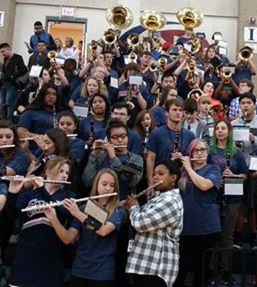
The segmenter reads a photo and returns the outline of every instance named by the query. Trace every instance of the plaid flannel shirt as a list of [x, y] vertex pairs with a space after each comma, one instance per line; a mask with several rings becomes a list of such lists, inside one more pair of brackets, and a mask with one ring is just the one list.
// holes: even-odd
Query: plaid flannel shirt
[[183, 224], [183, 203], [178, 189], [174, 189], [163, 193], [149, 200], [146, 204], [141, 207], [137, 206], [132, 206], [130, 216], [131, 223], [137, 232], [128, 258], [126, 270], [127, 273], [131, 273], [145, 275], [155, 275], [161, 277], [166, 283], [168, 287], [171, 287], [177, 276], [179, 265], [179, 236], [182, 230]]

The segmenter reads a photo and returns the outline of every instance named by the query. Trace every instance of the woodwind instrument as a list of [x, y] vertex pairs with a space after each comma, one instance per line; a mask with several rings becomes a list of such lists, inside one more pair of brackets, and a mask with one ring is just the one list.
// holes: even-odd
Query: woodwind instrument
[[13, 144], [9, 145], [2, 145], [1, 144], [0, 149], [11, 148], [15, 147], [15, 145]]
[[[114, 147], [113, 145], [114, 149], [119, 148], [127, 148], [127, 145], [114, 145]], [[103, 146], [96, 146], [92, 147], [93, 150], [98, 149], [103, 149]]]
[[[28, 137], [24, 136], [23, 138], [23, 136], [19, 138], [21, 142], [22, 141], [25, 140], [29, 141], [33, 141], [36, 139], [33, 137]], [[77, 134], [68, 134], [66, 135], [69, 139], [69, 137], [76, 137], [79, 135]]]
[[[45, 208], [52, 207], [58, 207], [63, 205], [64, 204], [64, 200], [60, 201], [58, 201], [54, 202], [41, 204], [30, 206], [27, 207], [21, 210], [23, 212], [28, 212], [38, 210], [43, 212], [44, 207]], [[118, 194], [116, 193], [109, 193], [111, 194], [106, 194], [93, 196], [77, 199], [73, 199], [75, 203], [77, 203], [87, 201], [92, 199], [96, 199], [100, 198], [114, 196]]]
[[146, 125], [145, 128], [145, 136], [143, 144], [146, 145], [149, 139], [150, 133], [150, 129], [149, 125]]
[[207, 160], [207, 158], [191, 158], [190, 161], [200, 161]]
[[[33, 178], [28, 178], [18, 175], [14, 175], [16, 176], [4, 176], [0, 177], [1, 180], [10, 181], [23, 181], [21, 180], [29, 181], [33, 181]], [[45, 183], [62, 184], [71, 184], [71, 182], [67, 181], [63, 181], [53, 180], [43, 179], [45, 180], [41, 180]]]
[[175, 139], [173, 145], [173, 153], [175, 153], [179, 151], [179, 139], [180, 135], [178, 131], [177, 130], [175, 137]]
[[139, 193], [134, 195], [134, 198], [138, 198], [145, 194], [146, 192], [150, 190], [163, 183], [162, 179], [160, 182], [159, 180], [159, 182], [152, 185], [147, 188]]
[[79, 135], [77, 134], [68, 134], [66, 135], [69, 139], [69, 137], [77, 137]]

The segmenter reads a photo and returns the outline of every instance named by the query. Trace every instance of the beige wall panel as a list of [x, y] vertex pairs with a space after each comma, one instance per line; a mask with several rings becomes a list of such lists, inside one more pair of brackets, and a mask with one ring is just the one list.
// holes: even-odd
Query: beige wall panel
[[157, 10], [162, 12], [175, 13], [180, 9], [184, 7], [192, 7], [200, 11], [205, 15], [225, 16], [228, 17], [237, 17], [238, 13], [238, 0], [225, 0], [227, 1], [221, 0], [210, 1], [188, 0], [173, 1], [167, 0], [158, 1], [154, 0], [141, 0], [141, 9], [144, 10], [148, 9], [153, 10]]

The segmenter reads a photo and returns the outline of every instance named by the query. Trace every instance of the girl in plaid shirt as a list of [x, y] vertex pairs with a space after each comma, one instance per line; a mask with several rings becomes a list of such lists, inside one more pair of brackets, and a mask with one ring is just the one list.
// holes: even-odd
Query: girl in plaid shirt
[[155, 167], [153, 183], [163, 182], [157, 186], [158, 192], [144, 205], [140, 207], [137, 200], [129, 195], [124, 205], [130, 210], [130, 217], [131, 223], [136, 231], [135, 239], [131, 243], [131, 249], [127, 263], [126, 272], [130, 274], [130, 279], [131, 287], [151, 286], [156, 287], [172, 287], [178, 272], [179, 250], [179, 236], [182, 230], [183, 214], [183, 205], [177, 184], [180, 177], [180, 170], [178, 166], [174, 161], [168, 160], [160, 163]]

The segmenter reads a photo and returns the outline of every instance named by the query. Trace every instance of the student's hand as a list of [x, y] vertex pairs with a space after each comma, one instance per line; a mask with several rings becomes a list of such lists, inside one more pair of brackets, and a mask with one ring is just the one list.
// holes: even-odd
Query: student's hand
[[124, 202], [124, 207], [129, 210], [131, 210], [129, 209], [133, 206], [139, 205], [138, 201], [132, 196], [128, 196], [126, 199], [125, 204]]
[[77, 215], [81, 212], [78, 207], [75, 201], [73, 201], [75, 200], [71, 198], [69, 199], [67, 198], [63, 200], [63, 205], [71, 214], [72, 215], [75, 217], [77, 217]]
[[54, 221], [57, 217], [55, 208], [53, 207], [47, 206], [49, 207], [45, 207], [44, 209], [44, 213], [47, 218], [50, 222]]
[[180, 152], [176, 152], [172, 154], [172, 160], [179, 158], [182, 159], [183, 157], [182, 153]]
[[17, 194], [22, 188], [25, 181], [24, 177], [22, 176], [21, 176], [19, 181], [17, 176], [16, 175], [15, 180], [11, 180], [9, 185], [9, 189], [8, 189], [10, 193]]
[[108, 142], [105, 142], [103, 145], [103, 147], [107, 152], [110, 159], [112, 159], [116, 157], [114, 145]]
[[190, 158], [188, 156], [184, 156], [183, 158], [182, 156], [182, 160], [184, 168], [188, 171], [188, 170], [192, 169]]
[[226, 168], [223, 172], [223, 176], [226, 177], [233, 177], [234, 175], [232, 171], [228, 168]]

